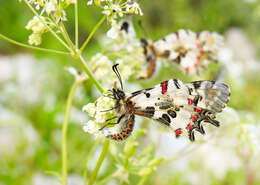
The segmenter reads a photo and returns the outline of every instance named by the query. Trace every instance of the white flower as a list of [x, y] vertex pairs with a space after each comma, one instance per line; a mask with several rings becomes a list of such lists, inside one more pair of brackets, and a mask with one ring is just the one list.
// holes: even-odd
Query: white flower
[[138, 3], [134, 2], [133, 4], [127, 4], [126, 7], [126, 11], [129, 13], [133, 13], [138, 14], [142, 16], [143, 14], [143, 13]]
[[98, 126], [97, 122], [91, 120], [89, 121], [83, 126], [83, 130], [86, 132], [91, 133], [89, 134], [93, 134], [97, 136], [99, 135], [99, 131], [100, 127]]
[[41, 38], [41, 34], [34, 33], [29, 36], [29, 41], [28, 41], [30, 45], [37, 45], [41, 44], [42, 40]]
[[[47, 29], [45, 26], [37, 16], [34, 16], [32, 20], [30, 20], [26, 26], [26, 29], [31, 30], [32, 30], [33, 33], [29, 36], [29, 42], [32, 46], [33, 44], [35, 45], [39, 45], [41, 42], [41, 35], [48, 30]], [[44, 17], [41, 17], [41, 19], [44, 19]]]
[[94, 103], [90, 103], [86, 105], [82, 108], [82, 111], [88, 112], [91, 117], [95, 117], [94, 116], [96, 112], [96, 107]]
[[[90, 117], [91, 117], [95, 120], [91, 120], [86, 123], [87, 124], [83, 126], [84, 131], [95, 135], [96, 136], [104, 135], [105, 136], [112, 132], [114, 129], [111, 128], [100, 131], [100, 128], [106, 124], [106, 120], [113, 118], [116, 114], [116, 110], [106, 111], [104, 110], [109, 110], [113, 107], [115, 106], [115, 102], [113, 99], [103, 96], [101, 96], [101, 97], [97, 99], [95, 103], [90, 103], [84, 106], [82, 110], [88, 112]], [[108, 92], [105, 94], [109, 93], [110, 95], [110, 92]]]
[[93, 0], [89, 0], [87, 3], [88, 6], [93, 4]]
[[55, 3], [53, 1], [49, 1], [45, 6], [46, 11], [48, 15], [53, 11], [57, 10], [56, 9]]

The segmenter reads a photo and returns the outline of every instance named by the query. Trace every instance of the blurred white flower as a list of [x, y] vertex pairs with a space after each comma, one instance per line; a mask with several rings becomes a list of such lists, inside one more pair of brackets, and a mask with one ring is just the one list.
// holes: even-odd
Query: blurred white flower
[[93, 4], [93, 0], [89, 0], [87, 3], [87, 5], [92, 5]]
[[46, 3], [45, 8], [48, 15], [52, 12], [56, 10], [57, 0], [50, 0], [50, 1]]

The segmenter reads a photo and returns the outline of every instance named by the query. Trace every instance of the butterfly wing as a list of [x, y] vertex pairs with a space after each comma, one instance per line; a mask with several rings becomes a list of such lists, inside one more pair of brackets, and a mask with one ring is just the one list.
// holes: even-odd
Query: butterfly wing
[[189, 136], [190, 140], [194, 141], [194, 130], [198, 131], [203, 134], [204, 130], [202, 126], [202, 122], [208, 122], [216, 126], [219, 126], [219, 122], [215, 120], [216, 113], [221, 112], [225, 106], [229, 99], [230, 93], [228, 86], [222, 83], [217, 83], [213, 81], [199, 81], [188, 83], [184, 83], [179, 80], [173, 79], [171, 80], [165, 81], [152, 88], [134, 92], [130, 98], [134, 105], [135, 114], [154, 119], [171, 128], [175, 133], [177, 137], [183, 134]]

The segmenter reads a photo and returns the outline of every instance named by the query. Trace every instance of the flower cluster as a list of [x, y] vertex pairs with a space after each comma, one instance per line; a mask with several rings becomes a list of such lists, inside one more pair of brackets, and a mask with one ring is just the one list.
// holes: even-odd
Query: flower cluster
[[26, 0], [29, 4], [35, 6], [35, 10], [39, 12], [39, 16], [34, 16], [28, 23], [26, 27], [26, 29], [34, 31], [33, 32], [29, 37], [29, 44], [33, 45], [37, 45], [41, 44], [42, 39], [41, 38], [42, 34], [49, 31], [47, 27], [49, 26], [51, 29], [55, 28], [56, 30], [54, 31], [59, 31], [59, 27], [58, 23], [62, 20], [62, 21], [66, 21], [67, 20], [66, 15], [66, 13], [64, 9], [70, 5], [71, 4], [75, 4], [77, 0], [64, 0], [60, 1], [56, 0]]
[[87, 112], [88, 113], [90, 117], [95, 118], [92, 120], [90, 120], [83, 126], [83, 130], [88, 133], [93, 134], [97, 137], [105, 135], [103, 132], [100, 132], [100, 128], [102, 128], [106, 122], [106, 120], [110, 119], [116, 116], [116, 112], [115, 110], [107, 111], [105, 110], [110, 110], [115, 105], [115, 101], [107, 96], [111, 93], [109, 92], [106, 93], [95, 101], [94, 103], [90, 103], [84, 106], [82, 110]]
[[180, 30], [173, 34], [168, 35], [163, 39], [158, 40], [153, 43], [153, 47], [155, 51], [155, 55], [158, 56], [164, 57], [175, 62], [180, 65], [182, 69], [183, 69], [187, 72], [195, 72], [193, 71], [200, 72], [201, 68], [205, 68], [212, 61], [216, 61], [217, 59], [218, 53], [221, 48], [224, 44], [223, 43], [223, 37], [218, 34], [214, 32], [202, 31], [201, 33], [197, 34], [189, 30]]
[[119, 1], [115, 0], [90, 0], [87, 3], [87, 5], [92, 5], [94, 1], [95, 5], [103, 9], [102, 13], [108, 16], [108, 19], [112, 21], [113, 20], [118, 18], [123, 17], [124, 14], [138, 14], [142, 16], [143, 14], [141, 9], [138, 3], [134, 2], [132, 2], [132, 0]]
[[26, 29], [31, 30], [32, 30], [33, 33], [29, 36], [29, 44], [33, 45], [37, 45], [41, 44], [42, 39], [41, 38], [42, 34], [48, 31], [47, 27], [45, 26], [43, 22], [52, 26], [54, 26], [50, 24], [52, 23], [47, 23], [45, 17], [41, 16], [39, 18], [36, 16], [34, 16], [32, 20], [30, 20], [26, 26]]

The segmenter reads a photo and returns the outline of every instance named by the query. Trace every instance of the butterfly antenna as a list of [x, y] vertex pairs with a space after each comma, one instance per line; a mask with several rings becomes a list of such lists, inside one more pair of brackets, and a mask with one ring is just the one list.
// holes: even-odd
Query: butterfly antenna
[[123, 85], [120, 73], [119, 72], [117, 66], [120, 64], [115, 64], [115, 66], [114, 64], [112, 68], [114, 72], [117, 76], [119, 80], [121, 87], [122, 91], [123, 89]]

